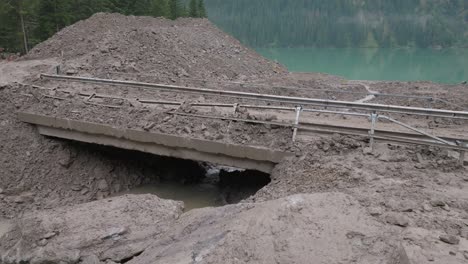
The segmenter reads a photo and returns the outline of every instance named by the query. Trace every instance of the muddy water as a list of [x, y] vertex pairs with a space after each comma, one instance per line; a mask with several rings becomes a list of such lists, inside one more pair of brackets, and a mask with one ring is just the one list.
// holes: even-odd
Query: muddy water
[[186, 185], [176, 182], [172, 182], [163, 182], [155, 184], [148, 184], [137, 187], [123, 193], [119, 193], [118, 195], [129, 194], [154, 194], [161, 198], [180, 201], [184, 202], [185, 207], [185, 211], [187, 211], [198, 208], [220, 206], [224, 205], [221, 198], [221, 191], [216, 185], [210, 184], [192, 184]]

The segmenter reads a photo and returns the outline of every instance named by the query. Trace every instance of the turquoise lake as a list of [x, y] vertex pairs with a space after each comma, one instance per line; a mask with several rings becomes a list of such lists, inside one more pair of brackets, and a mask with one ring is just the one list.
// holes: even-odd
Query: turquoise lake
[[353, 80], [370, 80], [431, 81], [441, 83], [459, 83], [468, 80], [468, 49], [444, 49], [440, 50], [428, 49], [382, 49], [348, 48], [341, 49], [335, 48], [263, 48], [255, 50], [262, 55], [270, 59], [275, 60], [286, 66], [290, 72], [318, 72], [341, 76]]

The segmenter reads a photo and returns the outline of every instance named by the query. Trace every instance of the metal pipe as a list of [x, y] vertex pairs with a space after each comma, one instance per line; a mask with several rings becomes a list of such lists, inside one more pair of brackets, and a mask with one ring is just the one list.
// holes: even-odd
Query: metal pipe
[[298, 128], [299, 123], [300, 115], [302, 111], [302, 106], [297, 106], [295, 110], [296, 112], [296, 116], [294, 126], [292, 141], [295, 142], [296, 140], [296, 139]]
[[387, 111], [394, 111], [415, 114], [423, 114], [429, 116], [437, 115], [449, 118], [459, 118], [468, 119], [468, 112], [436, 109], [432, 109], [387, 105], [362, 103], [343, 101], [337, 101], [320, 99], [282, 96], [231, 91], [224, 91], [212, 89], [176, 86], [170, 85], [155, 84], [140, 82], [126, 81], [103, 79], [81, 77], [63, 76], [42, 74], [41, 77], [50, 79], [61, 80], [75, 81], [93, 83], [109, 84], [114, 85], [124, 85], [136, 87], [156, 88], [165, 90], [193, 92], [203, 94], [226, 95], [236, 96], [245, 98], [264, 99], [285, 103], [306, 104], [312, 103], [327, 107], [342, 107], [386, 112]]
[[371, 129], [369, 133], [370, 139], [370, 147], [373, 152], [374, 149], [374, 144], [375, 128], [378, 117], [379, 116], [375, 113], [373, 113], [370, 115], [371, 121]]
[[445, 144], [454, 146], [456, 144], [445, 140], [436, 136], [430, 134], [418, 129], [412, 127], [408, 125], [391, 118], [386, 116], [379, 116], [379, 118], [382, 118], [390, 121], [404, 127], [408, 129], [416, 132], [431, 138], [437, 141], [441, 142]]
[[[460, 153], [459, 162], [461, 166], [464, 166], [465, 158], [466, 151], [465, 150], [461, 150]], [[463, 142], [459, 145], [464, 148], [468, 148], [468, 143]]]

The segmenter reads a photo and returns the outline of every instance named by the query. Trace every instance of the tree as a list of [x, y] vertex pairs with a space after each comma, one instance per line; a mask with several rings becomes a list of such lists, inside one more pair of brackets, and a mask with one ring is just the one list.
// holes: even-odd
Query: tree
[[205, 6], [204, 0], [198, 0], [198, 17], [202, 18], [206, 18], [207, 16], [207, 14]]
[[189, 17], [199, 17], [198, 5], [197, 0], [190, 0], [189, 5], [189, 14], [188, 12]]
[[151, 10], [151, 16], [156, 17], [169, 17], [168, 2], [165, 0], [153, 0]]
[[179, 0], [169, 0], [169, 18], [173, 20], [174, 20], [183, 15], [183, 10], [181, 4]]
[[37, 33], [40, 38], [44, 40], [48, 38], [57, 32], [62, 28], [70, 24], [71, 10], [68, 8], [70, 3], [69, 1], [57, 0], [40, 0], [38, 8], [38, 23]]

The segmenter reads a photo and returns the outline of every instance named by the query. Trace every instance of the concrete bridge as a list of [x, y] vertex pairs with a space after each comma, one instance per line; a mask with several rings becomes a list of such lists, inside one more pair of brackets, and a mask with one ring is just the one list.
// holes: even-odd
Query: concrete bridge
[[164, 134], [147, 132], [138, 130], [119, 128], [101, 124], [58, 118], [30, 113], [20, 112], [17, 117], [22, 121], [37, 126], [38, 130], [41, 135], [82, 142], [115, 147], [124, 149], [141, 151], [157, 155], [212, 163], [246, 169], [258, 170], [270, 174], [274, 166], [291, 153], [276, 151], [264, 148], [223, 143]]

